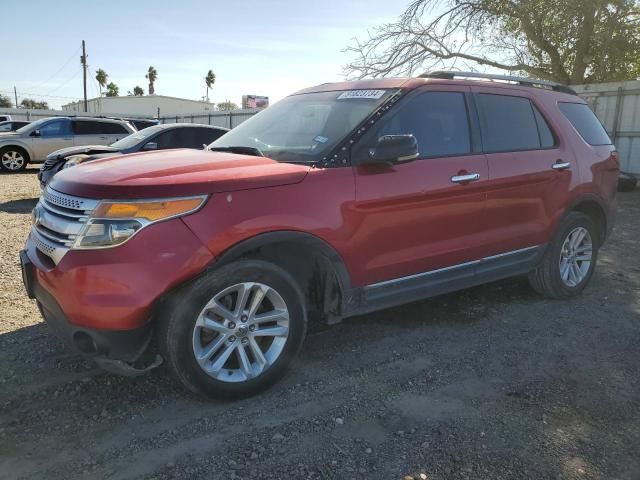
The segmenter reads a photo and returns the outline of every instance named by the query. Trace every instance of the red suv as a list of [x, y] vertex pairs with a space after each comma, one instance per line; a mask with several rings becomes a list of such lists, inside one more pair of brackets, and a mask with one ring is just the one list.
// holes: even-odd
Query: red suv
[[619, 164], [617, 154], [606, 132], [583, 100], [563, 85], [516, 77], [471, 78], [480, 75], [440, 72], [409, 79], [381, 79], [319, 85], [293, 94], [230, 131], [202, 152], [182, 149], [140, 153], [96, 161], [63, 171], [48, 185], [33, 213], [33, 227], [21, 258], [26, 286], [48, 324], [71, 345], [109, 371], [134, 375], [164, 362], [188, 389], [215, 396], [235, 397], [253, 394], [279, 379], [297, 354], [310, 323], [334, 321], [511, 276], [527, 274], [534, 289], [554, 299], [578, 295], [592, 276], [599, 250], [612, 226]]

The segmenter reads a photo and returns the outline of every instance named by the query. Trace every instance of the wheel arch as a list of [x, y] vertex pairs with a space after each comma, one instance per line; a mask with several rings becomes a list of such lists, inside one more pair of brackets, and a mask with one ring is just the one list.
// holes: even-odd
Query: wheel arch
[[26, 154], [26, 158], [28, 164], [33, 158], [32, 153], [28, 147], [22, 143], [16, 142], [17, 143], [12, 143], [1, 145], [0, 146], [0, 151], [4, 151], [6, 149], [10, 149], [12, 148], [17, 149], [22, 151]]
[[255, 257], [272, 261], [289, 272], [299, 283], [305, 295], [310, 321], [323, 321], [333, 324], [342, 318], [345, 310], [345, 302], [351, 289], [350, 276], [342, 258], [335, 248], [324, 240], [310, 233], [295, 231], [276, 231], [257, 235], [233, 245], [218, 256], [212, 265], [213, 269], [246, 257]]
[[607, 209], [604, 202], [597, 196], [592, 194], [586, 194], [574, 200], [567, 209], [565, 215], [571, 212], [580, 212], [590, 217], [598, 227], [600, 236], [599, 243], [602, 244], [606, 238], [610, 228], [610, 221]]

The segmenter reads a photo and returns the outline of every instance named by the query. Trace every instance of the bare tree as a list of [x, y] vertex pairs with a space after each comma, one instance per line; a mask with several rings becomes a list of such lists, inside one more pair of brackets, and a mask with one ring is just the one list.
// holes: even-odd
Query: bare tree
[[612, 1], [590, 0], [414, 0], [396, 21], [376, 27], [364, 40], [355, 39], [346, 50], [354, 54], [354, 60], [344, 68], [348, 76], [357, 78], [399, 75], [411, 75], [418, 71], [442, 68], [474, 70], [479, 67], [505, 70], [566, 83], [583, 83], [632, 79], [640, 76], [640, 2], [636, 0], [620, 0]]

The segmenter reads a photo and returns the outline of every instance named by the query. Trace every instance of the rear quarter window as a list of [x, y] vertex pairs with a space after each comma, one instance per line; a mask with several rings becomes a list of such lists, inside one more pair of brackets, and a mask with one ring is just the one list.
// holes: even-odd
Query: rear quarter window
[[611, 145], [612, 142], [603, 126], [592, 111], [586, 104], [561, 102], [559, 104], [560, 110], [571, 123], [585, 141], [591, 145]]

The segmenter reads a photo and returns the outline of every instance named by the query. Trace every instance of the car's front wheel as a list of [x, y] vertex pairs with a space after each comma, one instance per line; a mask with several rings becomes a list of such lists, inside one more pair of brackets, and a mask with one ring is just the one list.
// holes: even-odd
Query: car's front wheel
[[9, 172], [16, 172], [24, 170], [28, 163], [28, 157], [22, 149], [14, 147], [6, 147], [1, 149], [0, 150], [0, 165], [3, 170]]
[[177, 378], [192, 391], [219, 398], [235, 398], [248, 396], [260, 392], [282, 377], [300, 349], [306, 333], [306, 315], [302, 293], [292, 277], [285, 271], [273, 264], [260, 260], [241, 260], [208, 273], [195, 281], [175, 296], [169, 312], [160, 320], [159, 333], [161, 350], [169, 367]]
[[529, 274], [529, 281], [535, 290], [549, 297], [559, 299], [568, 298], [579, 294], [586, 286], [593, 274], [598, 254], [599, 231], [590, 217], [580, 212], [571, 212], [565, 217], [552, 241], [548, 246], [544, 256], [538, 267]]

